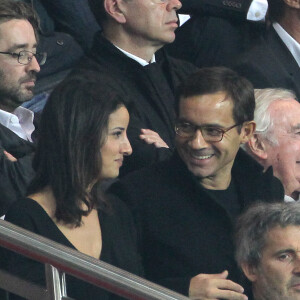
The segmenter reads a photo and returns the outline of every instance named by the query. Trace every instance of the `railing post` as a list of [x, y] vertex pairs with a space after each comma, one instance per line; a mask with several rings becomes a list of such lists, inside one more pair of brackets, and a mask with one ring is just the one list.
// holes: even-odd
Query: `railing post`
[[51, 265], [47, 264], [45, 264], [46, 284], [48, 292], [49, 297], [48, 300], [58, 300], [67, 299], [65, 298], [72, 299], [67, 297], [65, 273], [61, 272], [59, 272], [56, 268]]

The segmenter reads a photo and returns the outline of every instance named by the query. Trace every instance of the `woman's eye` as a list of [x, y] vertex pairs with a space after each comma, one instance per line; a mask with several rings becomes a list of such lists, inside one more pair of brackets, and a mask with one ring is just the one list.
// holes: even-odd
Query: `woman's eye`
[[116, 131], [118, 132], [114, 132], [113, 135], [114, 136], [117, 138], [119, 138], [121, 136], [122, 132], [120, 131]]

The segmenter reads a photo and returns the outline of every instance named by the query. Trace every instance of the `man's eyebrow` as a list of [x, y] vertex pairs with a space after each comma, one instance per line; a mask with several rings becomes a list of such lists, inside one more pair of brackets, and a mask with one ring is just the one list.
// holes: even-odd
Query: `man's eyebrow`
[[179, 118], [178, 121], [181, 122], [190, 124], [195, 126], [199, 126], [203, 127], [203, 126], [207, 127], [218, 128], [222, 129], [227, 127], [221, 125], [217, 123], [206, 123], [199, 125], [197, 125], [183, 118]]
[[203, 126], [211, 127], [216, 128], [221, 128], [219, 129], [227, 128], [225, 126], [215, 123], [210, 123], [206, 124], [203, 124]]
[[295, 249], [291, 248], [285, 248], [287, 249], [282, 249], [278, 251], [275, 252], [276, 257], [278, 255], [280, 255], [285, 253], [289, 253], [292, 254], [297, 252]]
[[[16, 44], [12, 46], [6, 51], [9, 52], [13, 52], [20, 49], [24, 49], [28, 48], [29, 45], [27, 44]], [[37, 44], [34, 44], [32, 48], [32, 49], [36, 49], [37, 48]]]

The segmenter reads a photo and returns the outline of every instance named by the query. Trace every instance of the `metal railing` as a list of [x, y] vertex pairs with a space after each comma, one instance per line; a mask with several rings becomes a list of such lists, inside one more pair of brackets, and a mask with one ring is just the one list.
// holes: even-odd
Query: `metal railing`
[[0, 273], [0, 288], [29, 299], [62, 300], [72, 299], [67, 297], [66, 290], [65, 276], [64, 272], [128, 299], [143, 300], [187, 300], [188, 298], [130, 273], [98, 260], [94, 258], [67, 247], [2, 220], [0, 220], [0, 246], [16, 252], [45, 264], [46, 280], [46, 288], [44, 288], [16, 277], [1, 270]]

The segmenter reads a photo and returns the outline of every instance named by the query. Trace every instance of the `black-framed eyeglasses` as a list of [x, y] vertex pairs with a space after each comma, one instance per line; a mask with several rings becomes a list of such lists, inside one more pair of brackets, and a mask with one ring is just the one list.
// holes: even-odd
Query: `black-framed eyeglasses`
[[224, 134], [230, 130], [240, 125], [241, 125], [241, 123], [237, 124], [235, 124], [227, 128], [222, 128], [214, 126], [199, 126], [182, 121], [177, 121], [175, 126], [175, 130], [176, 134], [182, 137], [189, 138], [190, 138], [194, 137], [197, 130], [200, 130], [203, 138], [206, 142], [220, 142], [223, 138]]
[[34, 55], [39, 65], [44, 65], [46, 61], [47, 55], [47, 53], [45, 52], [38, 53], [34, 53], [30, 51], [24, 50], [23, 50], [18, 53], [10, 52], [0, 52], [0, 54], [4, 54], [9, 55], [16, 59], [17, 59], [18, 63], [22, 64], [23, 65], [28, 65], [32, 60]]

